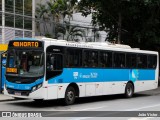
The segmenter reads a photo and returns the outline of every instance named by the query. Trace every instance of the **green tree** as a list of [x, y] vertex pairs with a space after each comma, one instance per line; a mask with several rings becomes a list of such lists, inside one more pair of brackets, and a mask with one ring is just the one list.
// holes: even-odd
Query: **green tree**
[[48, 9], [48, 13], [49, 13], [51, 17], [52, 15], [52, 19], [54, 23], [53, 29], [54, 37], [56, 40], [58, 37], [58, 31], [61, 26], [56, 26], [61, 22], [59, 21], [63, 20], [62, 22], [64, 23], [64, 19], [67, 15], [70, 21], [70, 19], [75, 9], [75, 6], [76, 0], [49, 0], [51, 1], [47, 2]]
[[160, 0], [91, 0], [81, 0], [79, 4], [79, 8], [84, 16], [88, 16], [87, 15], [92, 13], [92, 22], [94, 25], [98, 25], [100, 30], [104, 30], [108, 33], [107, 40], [112, 40], [114, 39], [123, 41], [123, 43], [131, 45], [133, 47], [139, 47], [145, 49], [146, 49], [152, 44], [159, 42], [160, 36], [160, 29], [159, 31], [160, 23]]
[[59, 25], [58, 30], [59, 32], [58, 33], [59, 37], [60, 35], [64, 35], [64, 39], [68, 41], [80, 41], [80, 39], [84, 40], [82, 39], [85, 38], [86, 34], [85, 36], [85, 31], [77, 26], [70, 25], [70, 23], [69, 22], [65, 22], [65, 25], [61, 26]]

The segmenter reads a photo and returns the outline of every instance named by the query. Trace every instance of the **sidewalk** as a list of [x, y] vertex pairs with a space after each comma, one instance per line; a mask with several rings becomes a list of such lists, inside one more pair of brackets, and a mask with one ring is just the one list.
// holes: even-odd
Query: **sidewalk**
[[1, 93], [0, 96], [0, 102], [6, 101], [10, 101], [15, 100], [13, 97], [7, 96]]

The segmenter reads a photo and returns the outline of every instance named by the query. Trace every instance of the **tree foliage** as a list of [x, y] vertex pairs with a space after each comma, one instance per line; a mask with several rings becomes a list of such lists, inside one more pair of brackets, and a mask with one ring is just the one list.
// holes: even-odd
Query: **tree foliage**
[[[36, 18], [40, 20], [37, 21], [37, 29], [40, 33], [40, 35], [42, 34], [41, 31], [40, 25], [43, 24], [43, 31], [46, 37], [52, 37], [56, 39], [60, 36], [61, 32], [64, 36], [64, 30], [68, 30], [66, 29], [65, 29], [67, 25], [64, 24], [64, 18], [67, 17], [69, 18], [69, 22], [71, 18], [74, 11], [75, 11], [76, 7], [77, 0], [49, 0], [51, 1], [47, 1], [46, 4], [37, 3], [36, 14]], [[52, 29], [52, 33], [50, 35], [48, 28], [49, 27], [54, 27], [50, 29]], [[52, 25], [46, 25], [50, 23], [52, 23]], [[78, 35], [73, 35], [76, 36]], [[80, 37], [80, 34], [79, 35]]]
[[148, 49], [148, 47], [152, 44], [159, 43], [160, 41], [160, 0], [81, 0], [79, 3], [79, 8], [82, 13], [82, 15], [86, 16], [92, 13], [92, 21], [93, 25], [98, 25], [100, 30], [105, 30], [108, 34], [107, 39], [105, 40], [109, 40], [118, 39], [118, 35], [120, 31], [121, 37], [121, 41], [122, 43], [131, 45], [133, 47], [139, 47], [144, 49]]

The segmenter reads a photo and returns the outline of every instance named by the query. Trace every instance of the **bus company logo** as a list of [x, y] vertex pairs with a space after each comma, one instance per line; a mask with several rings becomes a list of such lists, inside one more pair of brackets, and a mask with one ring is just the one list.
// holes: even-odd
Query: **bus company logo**
[[73, 72], [73, 75], [74, 79], [78, 79], [78, 72]]
[[133, 70], [131, 70], [130, 73], [130, 79], [134, 81], [138, 80], [139, 76], [139, 70], [137, 69]]

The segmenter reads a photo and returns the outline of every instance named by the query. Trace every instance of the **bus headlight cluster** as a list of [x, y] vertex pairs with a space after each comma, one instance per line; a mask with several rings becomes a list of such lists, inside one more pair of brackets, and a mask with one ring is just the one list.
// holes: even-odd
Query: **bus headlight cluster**
[[39, 84], [35, 86], [33, 86], [31, 92], [33, 92], [38, 89], [42, 87], [42, 83], [40, 84]]

